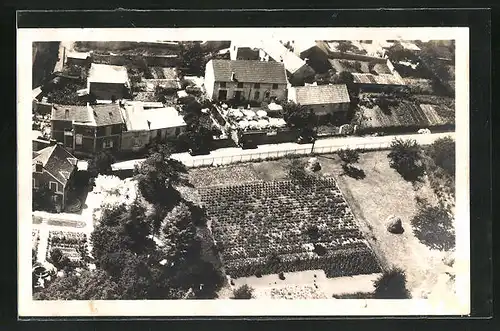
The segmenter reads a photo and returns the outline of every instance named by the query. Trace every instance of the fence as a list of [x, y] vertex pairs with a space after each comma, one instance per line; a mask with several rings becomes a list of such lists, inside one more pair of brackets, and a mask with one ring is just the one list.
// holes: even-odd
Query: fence
[[236, 163], [269, 160], [281, 158], [290, 155], [294, 155], [327, 154], [333, 153], [341, 149], [374, 150], [385, 149], [389, 148], [391, 142], [390, 142], [374, 143], [370, 143], [350, 145], [328, 146], [315, 146], [312, 152], [310, 147], [308, 148], [298, 148], [294, 149], [273, 151], [253, 153], [246, 153], [238, 155], [213, 157], [198, 158], [194, 158], [190, 160], [181, 160], [187, 167], [197, 167], [221, 165]]

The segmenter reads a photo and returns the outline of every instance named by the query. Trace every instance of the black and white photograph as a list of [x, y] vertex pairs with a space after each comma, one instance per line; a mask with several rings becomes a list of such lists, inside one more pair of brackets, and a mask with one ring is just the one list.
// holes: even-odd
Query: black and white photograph
[[[322, 315], [461, 315], [469, 313], [469, 163], [468, 28], [176, 28], [168, 29], [18, 29], [18, 149], [19, 221], [19, 313], [32, 316], [165, 316]], [[28, 259], [29, 231], [31, 235], [31, 266]]]

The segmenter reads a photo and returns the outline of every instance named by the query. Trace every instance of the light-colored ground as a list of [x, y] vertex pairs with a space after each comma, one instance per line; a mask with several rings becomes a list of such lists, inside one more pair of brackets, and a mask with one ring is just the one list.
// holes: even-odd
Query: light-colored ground
[[285, 279], [281, 280], [277, 274], [267, 275], [263, 275], [260, 279], [254, 276], [235, 279], [233, 280], [234, 284], [229, 286], [218, 295], [230, 298], [233, 290], [245, 284], [254, 288], [254, 298], [295, 299], [332, 298], [333, 294], [338, 295], [357, 292], [370, 293], [374, 292], [373, 282], [380, 274], [360, 275], [349, 277], [327, 278], [323, 270], [308, 270], [308, 271], [284, 273]]

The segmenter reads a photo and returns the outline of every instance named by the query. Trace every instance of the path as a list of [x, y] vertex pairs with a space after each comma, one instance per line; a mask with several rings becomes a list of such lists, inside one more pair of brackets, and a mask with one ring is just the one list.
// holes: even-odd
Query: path
[[[223, 148], [212, 151], [209, 155], [192, 156], [188, 153], [178, 153], [172, 154], [172, 158], [180, 161], [188, 167], [207, 165], [231, 164], [231, 163], [263, 159], [270, 157], [281, 157], [287, 154], [309, 154], [313, 144], [299, 144], [291, 142], [289, 143], [259, 145], [257, 149], [244, 150], [238, 147]], [[450, 136], [454, 138], [455, 132], [448, 132], [446, 133], [422, 134], [397, 135], [374, 137], [357, 137], [329, 138], [317, 140], [314, 146], [314, 152], [320, 154], [331, 153], [343, 148], [360, 149], [372, 149], [387, 148], [394, 138], [414, 139], [421, 145], [429, 144], [440, 138]], [[136, 159], [120, 162], [113, 164], [113, 170], [122, 170], [133, 169], [134, 165], [145, 159]]]

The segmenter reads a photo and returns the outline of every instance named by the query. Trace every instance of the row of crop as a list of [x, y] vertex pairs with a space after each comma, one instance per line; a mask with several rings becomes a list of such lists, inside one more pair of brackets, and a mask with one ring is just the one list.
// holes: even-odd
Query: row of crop
[[87, 241], [87, 237], [85, 233], [65, 231], [50, 231], [48, 239], [50, 243], [55, 244], [68, 245], [73, 246], [77, 246], [86, 242]]
[[281, 256], [277, 259], [270, 261], [262, 258], [258, 259], [243, 259], [226, 262], [225, 265], [226, 273], [233, 278], [246, 277], [262, 274], [273, 274], [283, 272], [295, 272], [307, 270], [321, 269], [325, 271], [327, 277], [340, 277], [356, 275], [377, 273], [381, 271], [380, 265], [372, 251], [366, 247], [352, 250], [344, 250], [321, 256], [310, 254], [309, 255], [303, 254]]

